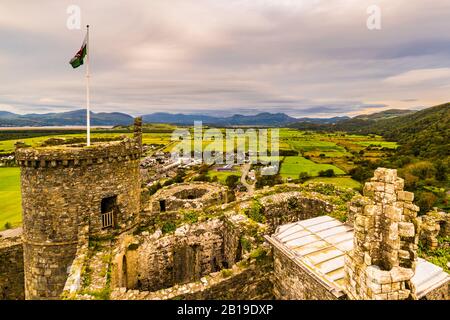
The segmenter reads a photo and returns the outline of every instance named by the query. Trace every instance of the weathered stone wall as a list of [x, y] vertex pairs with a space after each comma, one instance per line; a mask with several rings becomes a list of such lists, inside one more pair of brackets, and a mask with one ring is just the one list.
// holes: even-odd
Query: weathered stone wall
[[346, 296], [341, 293], [334, 294], [325, 284], [315, 277], [312, 272], [308, 272], [306, 268], [301, 267], [290, 257], [278, 249], [274, 247], [273, 252], [274, 261], [273, 264], [273, 290], [275, 299], [284, 300], [336, 300]]
[[151, 198], [146, 208], [146, 213], [149, 215], [156, 215], [162, 212], [170, 212], [177, 211], [181, 209], [202, 209], [212, 205], [227, 203], [227, 188], [221, 185], [213, 183], [195, 182], [189, 183], [182, 183], [169, 186], [162, 189], [155, 193]]
[[428, 293], [423, 297], [422, 296], [421, 300], [450, 300], [450, 283], [448, 280], [447, 282], [440, 286], [441, 287], [436, 288]]
[[330, 213], [333, 209], [333, 205], [325, 201], [318, 198], [306, 197], [300, 192], [285, 192], [263, 197], [259, 200], [264, 209], [264, 215], [266, 218], [269, 233], [274, 232], [276, 228], [280, 225], [307, 219]]
[[206, 300], [262, 300], [273, 299], [273, 287], [271, 279], [272, 275], [272, 259], [269, 257], [259, 262], [254, 261], [247, 266], [240, 266], [234, 265], [230, 270], [230, 275], [225, 275], [221, 272], [212, 273], [206, 277], [203, 277], [198, 281], [152, 292], [133, 290], [126, 290], [125, 288], [115, 289], [110, 297], [115, 300], [154, 300], [167, 299]]
[[366, 183], [364, 187], [365, 201], [361, 202], [362, 207], [356, 211], [354, 222], [354, 248], [345, 255], [345, 283], [347, 295], [351, 299], [403, 300], [409, 298], [415, 299], [415, 290], [410, 281], [414, 274], [417, 261], [417, 249], [419, 222], [417, 218], [418, 207], [412, 204], [414, 194], [403, 190], [404, 183], [402, 179], [397, 177], [397, 170], [378, 168], [370, 182]]
[[[38, 148], [21, 148], [16, 150], [16, 157], [21, 169], [21, 180], [24, 236], [25, 277], [26, 299], [57, 298], [61, 294], [68, 274], [68, 270], [77, 251], [79, 228], [89, 225], [89, 234], [98, 236], [121, 232], [136, 225], [140, 210], [140, 181], [139, 168], [140, 146], [133, 140], [127, 139], [122, 141], [93, 145], [89, 147], [73, 146]], [[114, 228], [102, 229], [101, 207], [102, 199], [117, 196], [114, 212]]]
[[145, 233], [132, 240], [126, 240], [130, 244], [126, 249], [124, 260], [122, 255], [118, 253], [117, 265], [118, 275], [113, 286], [123, 286], [124, 282], [120, 274], [124, 273], [123, 262], [126, 261], [127, 287], [143, 290], [152, 291], [172, 286], [179, 283], [185, 283], [198, 280], [205, 275], [220, 269], [224, 260], [223, 231], [224, 226], [223, 221], [215, 218], [206, 222], [192, 225], [185, 224], [173, 233], [165, 236], [159, 230], [152, 234]]
[[4, 239], [0, 238], [0, 300], [23, 300], [25, 296], [24, 291], [24, 274], [23, 251], [22, 243], [20, 238], [14, 238]]
[[436, 249], [439, 245], [437, 236], [445, 237], [450, 236], [450, 214], [440, 211], [435, 210], [427, 213], [426, 215], [419, 217], [421, 223], [420, 238], [426, 246], [427, 246], [431, 249]]

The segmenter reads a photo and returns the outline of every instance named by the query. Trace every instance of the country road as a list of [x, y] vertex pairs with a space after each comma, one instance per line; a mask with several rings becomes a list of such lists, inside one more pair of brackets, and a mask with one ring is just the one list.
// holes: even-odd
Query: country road
[[244, 163], [246, 164], [242, 165], [241, 170], [242, 175], [241, 176], [241, 182], [247, 189], [248, 194], [253, 195], [255, 189], [255, 185], [253, 184], [249, 184], [246, 179], [247, 176], [249, 171], [250, 171], [251, 165], [250, 163]]

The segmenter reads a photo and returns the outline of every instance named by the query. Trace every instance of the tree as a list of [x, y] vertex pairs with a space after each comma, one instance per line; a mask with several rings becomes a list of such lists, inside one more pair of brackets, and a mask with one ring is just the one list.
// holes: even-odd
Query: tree
[[417, 194], [416, 204], [420, 207], [422, 212], [426, 212], [432, 209], [438, 198], [432, 193], [430, 192], [421, 192]]
[[309, 179], [310, 179], [311, 176], [306, 172], [302, 172], [300, 173], [298, 178], [301, 183], [303, 183], [307, 181]]
[[331, 177], [335, 176], [334, 170], [332, 169], [329, 169], [325, 170], [319, 171], [318, 175], [321, 177]]
[[434, 164], [436, 172], [436, 174], [435, 176], [437, 181], [445, 181], [447, 180], [447, 176], [448, 168], [444, 163], [443, 161], [439, 159], [440, 160], [436, 160], [435, 164]]
[[230, 188], [231, 190], [235, 189], [240, 179], [240, 177], [236, 175], [228, 175], [225, 182], [229, 189]]

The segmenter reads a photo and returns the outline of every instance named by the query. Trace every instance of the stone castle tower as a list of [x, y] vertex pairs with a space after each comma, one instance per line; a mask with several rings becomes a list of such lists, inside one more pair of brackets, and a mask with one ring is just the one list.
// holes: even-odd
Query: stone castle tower
[[354, 247], [345, 257], [345, 285], [349, 299], [364, 300], [369, 299], [392, 300], [415, 299], [415, 289], [410, 280], [414, 274], [417, 261], [417, 247], [419, 231], [419, 222], [417, 218], [418, 207], [412, 203], [415, 194], [403, 190], [404, 184], [403, 179], [397, 177], [397, 170], [380, 168], [375, 171], [374, 177], [366, 183], [364, 189], [364, 200], [359, 202], [359, 206], [354, 208]]
[[16, 148], [16, 158], [21, 170], [21, 181], [23, 216], [23, 233], [25, 284], [25, 299], [47, 299], [58, 298], [62, 291], [67, 277], [67, 273], [75, 256], [79, 239], [83, 230], [89, 230], [88, 236], [102, 236], [119, 233], [129, 229], [137, 224], [140, 210], [140, 179], [139, 166], [142, 142], [141, 119], [137, 118], [135, 122], [134, 138], [114, 142], [94, 144], [88, 147], [84, 145], [67, 145], [33, 148]]

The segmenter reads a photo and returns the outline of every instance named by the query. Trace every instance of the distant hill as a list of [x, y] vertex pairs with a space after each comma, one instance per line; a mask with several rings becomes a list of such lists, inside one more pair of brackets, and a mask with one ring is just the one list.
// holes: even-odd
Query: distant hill
[[248, 126], [252, 125], [265, 126], [283, 126], [298, 122], [303, 122], [325, 124], [335, 123], [350, 118], [348, 117], [318, 118], [297, 118], [291, 117], [283, 113], [270, 113], [266, 112], [253, 115], [241, 115], [237, 114], [227, 117], [218, 117], [205, 115], [191, 114], [173, 114], [160, 112], [142, 116], [145, 123], [168, 123], [182, 125], [192, 125], [194, 121], [201, 121], [205, 124], [219, 126]]
[[[86, 121], [86, 110], [76, 110], [74, 111], [58, 113], [32, 114], [20, 115], [4, 111], [0, 111], [0, 126], [33, 126], [37, 127], [44, 126], [62, 126], [81, 125], [85, 125]], [[133, 123], [133, 117], [127, 114], [115, 112], [111, 113], [97, 113], [91, 112], [90, 115], [91, 121], [91, 125], [96, 126], [103, 125], [107, 126], [122, 125], [129, 125]]]
[[297, 121], [298, 120], [283, 113], [260, 113], [256, 115], [241, 115], [237, 114], [229, 117], [217, 117], [205, 115], [191, 114], [181, 114], [159, 113], [148, 114], [143, 116], [143, 121], [149, 123], [167, 123], [183, 125], [192, 125], [196, 121], [201, 121], [205, 124], [209, 125], [224, 126], [243, 126], [250, 125], [273, 126], [278, 126], [283, 125]]
[[409, 154], [423, 158], [438, 158], [443, 159], [450, 156], [450, 103], [446, 103], [409, 114], [393, 118], [377, 121], [368, 128], [369, 133], [373, 133], [383, 135], [386, 139], [398, 141], [402, 146], [400, 152], [404, 154]]
[[422, 158], [436, 158], [444, 159], [450, 155], [450, 102], [418, 111], [402, 110], [389, 110], [369, 115], [357, 116], [350, 119], [339, 121], [334, 124], [316, 124], [300, 122], [292, 124], [289, 127], [305, 130], [340, 131], [361, 134], [375, 134], [380, 135], [389, 140], [399, 142], [401, 146], [399, 150], [400, 154], [416, 156]]
[[353, 119], [369, 120], [373, 120], [376, 121], [386, 119], [393, 118], [406, 115], [411, 114], [415, 112], [414, 110], [394, 109], [388, 109], [390, 110], [386, 110], [379, 112], [366, 115], [359, 115], [354, 117]]

